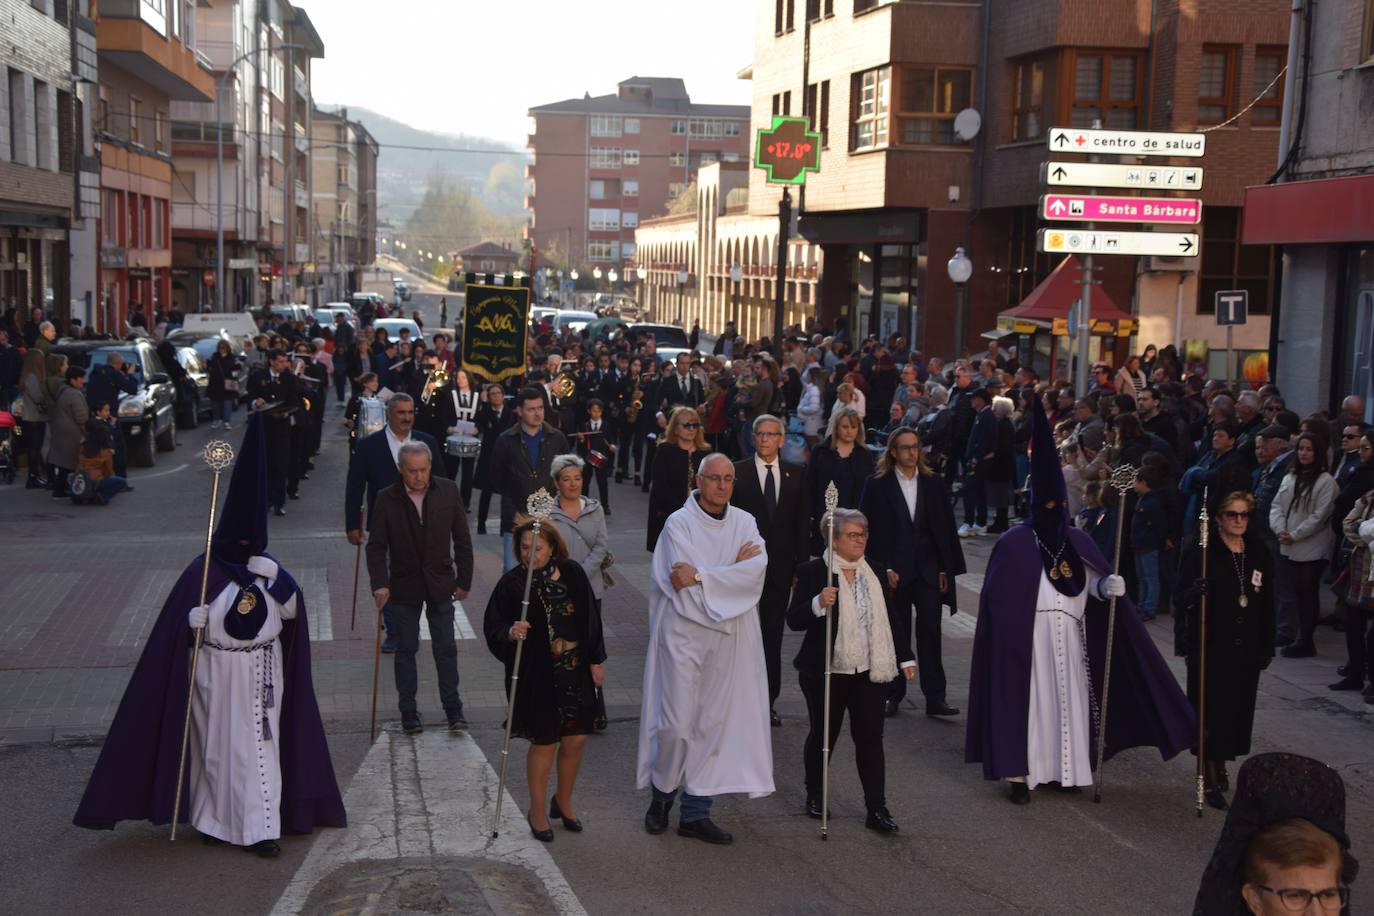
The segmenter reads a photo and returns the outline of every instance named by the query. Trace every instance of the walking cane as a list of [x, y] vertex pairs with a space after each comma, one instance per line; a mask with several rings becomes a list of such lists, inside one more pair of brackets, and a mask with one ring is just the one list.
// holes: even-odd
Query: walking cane
[[375, 742], [377, 697], [378, 695], [381, 646], [384, 627], [383, 609], [379, 606], [376, 611], [374, 641], [374, 672], [371, 701], [371, 715], [369, 739], [369, 745]]
[[360, 537], [355, 556], [355, 573], [352, 594], [352, 607], [350, 627], [350, 631], [355, 630], [356, 620], [357, 597], [360, 571], [360, 564], [362, 549], [363, 517], [363, 512], [360, 508], [359, 520], [360, 518], [359, 527]]
[[[527, 621], [537, 539], [542, 525], [548, 519], [554, 500], [547, 490], [541, 488], [527, 498], [526, 511], [532, 521], [529, 554], [526, 560], [527, 571], [523, 593], [519, 623]], [[517, 640], [510, 684], [505, 730], [501, 754], [501, 768], [492, 831], [493, 839], [498, 836], [515, 706], [520, 669], [525, 640]], [[518, 557], [520, 545], [516, 543], [514, 548]]]
[[[1112, 596], [1109, 603], [1108, 626], [1102, 692], [1102, 699], [1097, 740], [1093, 803], [1101, 803], [1102, 777], [1111, 671], [1114, 640], [1117, 597]], [[1113, 575], [1119, 575], [1126, 494], [1133, 489], [1138, 475], [1138, 468], [1124, 463], [1113, 470], [1108, 484], [1118, 495], [1113, 564]]]
[[[828, 782], [830, 757], [829, 734], [833, 648], [831, 642], [833, 605], [825, 609], [825, 670], [823, 696], [822, 773], [823, 780], [822, 797], [821, 837], [823, 841], [828, 839]], [[832, 587], [837, 586], [834, 569], [835, 554], [834, 535], [834, 513], [838, 503], [838, 491], [833, 481], [828, 484], [824, 494], [828, 532], [829, 548], [827, 570], [827, 584]]]
[[[1197, 705], [1198, 737], [1196, 788], [1196, 817], [1202, 818], [1205, 798], [1205, 704], [1206, 636], [1208, 595], [1205, 591], [1200, 597], [1198, 661], [1198, 701]], [[1204, 581], [1207, 577], [1207, 568], [1209, 536], [1208, 491], [1205, 487], [1200, 514], [1200, 537], [1201, 557], [1200, 576]]]
[[[222, 440], [212, 440], [206, 444], [202, 455], [203, 459], [212, 472], [212, 491], [199, 595], [199, 606], [204, 606], [207, 598], [208, 576], [220, 478], [223, 471], [232, 465], [234, 458], [234, 450], [230, 444]], [[204, 628], [195, 628], [188, 683], [188, 692], [180, 750], [174, 805], [172, 810], [170, 840], [175, 841], [181, 805], [196, 677], [199, 649], [203, 640]]]

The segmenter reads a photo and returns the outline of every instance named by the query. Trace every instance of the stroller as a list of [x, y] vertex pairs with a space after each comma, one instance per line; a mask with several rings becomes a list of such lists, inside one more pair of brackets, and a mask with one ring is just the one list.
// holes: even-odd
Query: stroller
[[0, 411], [0, 480], [6, 485], [12, 484], [16, 475], [14, 456], [16, 433], [16, 422], [12, 414], [7, 411]]

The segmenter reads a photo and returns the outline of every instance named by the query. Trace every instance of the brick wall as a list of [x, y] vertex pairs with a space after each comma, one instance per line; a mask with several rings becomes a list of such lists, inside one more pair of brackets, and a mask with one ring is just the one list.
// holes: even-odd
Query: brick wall
[[[0, 0], [0, 22], [4, 23], [4, 40], [0, 42], [0, 82], [5, 83], [0, 118], [4, 139], [0, 144], [0, 183], [0, 202], [17, 209], [60, 209], [69, 212], [74, 198], [74, 181], [71, 175], [58, 172], [57, 92], [71, 90], [70, 32], [67, 27], [39, 11], [26, 0]], [[24, 137], [9, 137], [10, 105], [21, 105], [26, 113]], [[37, 120], [34, 116], [35, 98], [43, 104]], [[35, 79], [45, 85], [35, 97]]]

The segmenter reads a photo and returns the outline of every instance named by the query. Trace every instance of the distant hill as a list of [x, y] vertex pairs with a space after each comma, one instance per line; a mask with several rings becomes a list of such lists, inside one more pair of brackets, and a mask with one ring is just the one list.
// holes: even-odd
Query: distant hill
[[361, 122], [381, 145], [378, 167], [379, 202], [384, 205], [382, 219], [401, 225], [419, 204], [432, 175], [445, 175], [454, 183], [467, 187], [480, 197], [493, 214], [509, 216], [524, 215], [524, 166], [528, 159], [527, 152], [502, 142], [479, 136], [444, 133], [422, 130], [362, 107], [320, 104], [321, 109], [329, 111], [346, 110], [349, 119]]

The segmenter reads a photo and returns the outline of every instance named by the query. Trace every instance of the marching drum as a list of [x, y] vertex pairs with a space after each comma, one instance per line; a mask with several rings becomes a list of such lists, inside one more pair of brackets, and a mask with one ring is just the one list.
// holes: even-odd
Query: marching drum
[[455, 433], [448, 436], [446, 440], [446, 450], [449, 455], [461, 458], [475, 458], [480, 454], [481, 441], [478, 437]]
[[600, 468], [610, 467], [611, 463], [611, 457], [605, 453], [594, 449], [588, 449], [587, 456], [588, 461], [593, 467]]

